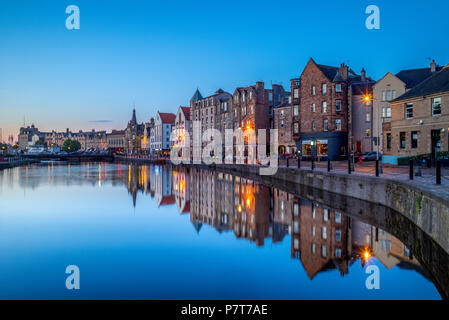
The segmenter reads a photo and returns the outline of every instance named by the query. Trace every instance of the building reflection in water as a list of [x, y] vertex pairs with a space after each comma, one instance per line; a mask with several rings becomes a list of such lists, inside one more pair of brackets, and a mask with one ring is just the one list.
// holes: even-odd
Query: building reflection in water
[[90, 185], [101, 187], [107, 183], [114, 185], [125, 185], [132, 198], [133, 205], [136, 205], [138, 194], [149, 195], [157, 202], [158, 206], [169, 205], [176, 205], [180, 214], [190, 214], [190, 221], [198, 234], [204, 224], [214, 228], [219, 232], [233, 232], [236, 238], [245, 239], [262, 247], [268, 237], [272, 243], [282, 242], [289, 238], [291, 242], [291, 257], [300, 261], [311, 280], [319, 273], [331, 269], [337, 269], [342, 277], [348, 273], [350, 265], [360, 260], [363, 266], [367, 258], [376, 257], [388, 270], [395, 266], [407, 269], [413, 269], [427, 277], [427, 273], [403, 243], [391, 234], [318, 203], [303, 199], [284, 191], [259, 184], [251, 180], [230, 174], [192, 168], [151, 165], [140, 166], [121, 164], [108, 165], [100, 163], [70, 165], [50, 162], [42, 166], [47, 166], [46, 175], [34, 175], [28, 166], [0, 172], [0, 189], [18, 183], [20, 187], [33, 189], [42, 184]]
[[[350, 266], [359, 260], [363, 266], [373, 256], [388, 269], [397, 266], [407, 269], [413, 269], [428, 277], [427, 273], [402, 242], [389, 233], [320, 204], [300, 198], [280, 189], [268, 187], [257, 183], [252, 180], [230, 174], [193, 168], [154, 166], [131, 166], [131, 179], [130, 190], [135, 204], [137, 191], [142, 190], [145, 194], [149, 191], [159, 205], [176, 205], [180, 214], [190, 213], [190, 221], [198, 234], [204, 224], [222, 232], [233, 232], [236, 238], [245, 239], [262, 247], [268, 237], [272, 243], [283, 242], [287, 237], [291, 242], [291, 257], [300, 261], [310, 279], [322, 272], [332, 269], [338, 270], [341, 276], [348, 274]], [[149, 175], [148, 181], [142, 184], [145, 179], [137, 178], [145, 173]]]

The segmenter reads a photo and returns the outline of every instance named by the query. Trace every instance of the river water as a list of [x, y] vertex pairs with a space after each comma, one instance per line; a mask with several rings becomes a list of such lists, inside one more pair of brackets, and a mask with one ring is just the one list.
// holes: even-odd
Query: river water
[[[395, 229], [396, 214], [391, 212], [379, 218], [382, 208], [367, 206], [371, 211], [359, 217], [353, 213], [366, 205], [356, 201], [345, 211], [337, 210], [335, 201], [326, 202], [326, 196], [315, 197], [263, 185], [236, 175], [205, 170], [153, 165], [142, 166], [112, 163], [91, 163], [73, 164], [50, 162], [0, 171], [0, 299], [440, 299], [444, 297], [446, 279], [440, 263], [416, 253], [417, 240], [436, 245], [413, 226], [406, 226], [414, 235], [412, 240]], [[79, 270], [79, 290], [68, 290], [66, 286], [66, 267], [74, 264]], [[439, 261], [446, 261], [446, 255], [437, 247]]]

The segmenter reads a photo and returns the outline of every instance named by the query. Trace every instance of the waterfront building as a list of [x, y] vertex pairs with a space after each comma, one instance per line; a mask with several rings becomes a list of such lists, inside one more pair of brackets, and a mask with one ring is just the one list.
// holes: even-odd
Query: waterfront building
[[27, 150], [30, 145], [33, 144], [33, 137], [35, 137], [34, 140], [36, 140], [36, 136], [39, 137], [39, 130], [32, 124], [31, 126], [23, 127], [20, 128], [18, 138], [19, 150], [23, 151]]
[[[192, 153], [197, 150], [193, 150], [193, 139], [202, 139], [203, 134], [209, 129], [218, 129], [222, 135], [222, 141], [224, 145], [224, 130], [226, 126], [230, 127], [229, 111], [232, 98], [231, 94], [221, 89], [219, 89], [213, 94], [204, 98], [198, 89], [197, 89], [190, 101], [190, 115], [191, 121], [199, 121], [201, 126], [201, 137], [193, 137], [193, 124], [190, 129], [191, 139]], [[192, 155], [196, 159], [200, 158], [201, 154]], [[201, 144], [202, 148], [208, 143], [203, 141]], [[214, 138], [209, 137], [209, 140]]]
[[112, 152], [121, 153], [123, 153], [125, 149], [125, 130], [112, 130], [112, 132], [108, 134], [107, 135], [107, 142], [108, 150]]
[[190, 139], [187, 138], [187, 135], [190, 134], [190, 128], [191, 124], [190, 117], [190, 107], [180, 106], [176, 115], [174, 127], [173, 125], [172, 129], [174, 138], [171, 142], [171, 147], [180, 148], [178, 152], [178, 156], [184, 160], [188, 160], [191, 158], [190, 145]]
[[[299, 125], [299, 134], [293, 134], [294, 138], [297, 142], [297, 146], [302, 156], [328, 157], [332, 160], [347, 158], [348, 154], [348, 146], [353, 146], [352, 119], [352, 84], [362, 83], [362, 76], [358, 75], [343, 63], [338, 67], [329, 66], [318, 64], [311, 58], [304, 69], [299, 79], [292, 79], [291, 83], [292, 89], [292, 99], [294, 119], [293, 123], [294, 129]], [[299, 116], [295, 116], [295, 109], [299, 105]]]
[[167, 156], [170, 154], [171, 138], [172, 126], [174, 126], [176, 118], [176, 114], [158, 112], [154, 124], [154, 130], [151, 130], [150, 135], [150, 150], [152, 154]]
[[351, 83], [351, 106], [352, 114], [351, 118], [353, 142], [352, 149], [355, 153], [365, 153], [373, 151], [372, 135], [373, 129], [373, 114], [372, 101], [367, 99], [371, 99], [372, 95], [372, 87], [375, 82], [366, 76], [366, 72], [362, 68], [360, 79], [358, 80], [354, 79]]
[[[274, 127], [273, 122], [273, 111], [275, 107], [283, 105], [289, 98], [290, 94], [286, 92], [281, 85], [272, 85], [272, 89], [265, 89], [264, 82], [259, 81], [254, 85], [246, 87], [239, 87], [235, 89], [233, 96], [233, 102], [232, 106], [233, 110], [234, 129], [241, 129], [245, 134], [249, 131], [257, 134], [259, 129], [266, 129], [266, 134], [267, 153], [269, 151], [270, 129]], [[257, 155], [245, 142], [245, 158], [250, 162], [255, 161]], [[259, 142], [256, 138], [256, 143], [259, 144]]]
[[136, 111], [137, 110], [133, 109], [132, 117], [130, 121], [129, 121], [125, 130], [125, 153], [129, 155], [135, 155], [141, 153], [141, 141], [143, 134], [144, 129], [144, 125], [137, 122]]
[[151, 130], [154, 130], [155, 124], [154, 118], [150, 118], [150, 122], [146, 122], [144, 125], [144, 129], [142, 137], [141, 144], [142, 153], [147, 155], [151, 153]]
[[383, 128], [385, 125], [389, 131], [392, 113], [390, 101], [394, 100], [413, 88], [420, 83], [442, 69], [442, 67], [438, 66], [433, 59], [429, 68], [413, 69], [402, 70], [395, 75], [389, 72], [384, 75], [377, 83], [373, 85], [373, 146], [376, 151], [377, 149], [377, 140], [379, 136], [379, 151], [384, 154]]
[[399, 158], [425, 155], [435, 159], [440, 152], [445, 152], [449, 151], [449, 139], [448, 135], [449, 127], [449, 64], [440, 70], [435, 72], [429, 77], [399, 97], [391, 101], [391, 121], [388, 126], [383, 126], [384, 144], [384, 154], [383, 161], [389, 163], [397, 164]]
[[293, 129], [292, 125], [293, 121], [293, 116], [292, 112], [293, 110], [291, 106], [287, 101], [280, 106], [274, 109], [274, 128], [278, 130], [278, 151], [279, 155], [284, 155], [286, 154], [291, 155], [296, 153], [296, 144], [293, 138]]

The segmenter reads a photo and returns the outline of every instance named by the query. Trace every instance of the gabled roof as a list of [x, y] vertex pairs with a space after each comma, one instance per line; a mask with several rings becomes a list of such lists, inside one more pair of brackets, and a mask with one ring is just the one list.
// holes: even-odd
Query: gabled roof
[[174, 123], [176, 119], [176, 115], [171, 113], [163, 113], [159, 112], [159, 113], [162, 123]]
[[[396, 74], [396, 78], [397, 77], [406, 84], [406, 89], [410, 89], [416, 86], [426, 79], [433, 75], [433, 74], [430, 68], [424, 68], [420, 69], [417, 69], [403, 70]], [[436, 72], [440, 71], [443, 67], [436, 67]]]
[[333, 81], [336, 76], [338, 72], [339, 68], [325, 65], [317, 64], [317, 66], [327, 78], [331, 81]]
[[419, 97], [442, 92], [449, 92], [449, 64], [442, 69], [426, 79], [413, 88], [394, 100], [392, 101], [395, 102], [400, 101], [412, 98]]
[[202, 100], [203, 98], [203, 97], [199, 91], [199, 89], [197, 89], [192, 97], [190, 101], [192, 102]]
[[373, 85], [373, 87], [376, 87], [377, 85], [378, 84], [389, 75], [397, 79], [403, 83], [405, 86], [405, 83], [395, 75], [390, 72], [387, 72], [386, 74]]
[[190, 120], [190, 107], [179, 106], [181, 107], [180, 108], [184, 115], [186, 119], [186, 120]]

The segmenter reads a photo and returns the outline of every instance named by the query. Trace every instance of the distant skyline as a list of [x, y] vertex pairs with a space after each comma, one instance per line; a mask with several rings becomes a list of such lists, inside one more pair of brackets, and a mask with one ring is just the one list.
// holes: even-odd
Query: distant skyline
[[[130, 118], [135, 104], [138, 122], [148, 121], [158, 110], [175, 113], [180, 105], [187, 105], [197, 87], [205, 97], [220, 88], [232, 93], [236, 87], [250, 85], [263, 80], [268, 88], [272, 83], [280, 83], [289, 91], [289, 80], [298, 76], [311, 56], [317, 63], [338, 66], [344, 61], [357, 73], [364, 67], [368, 75], [378, 81], [387, 71], [395, 73], [403, 69], [428, 67], [432, 58], [440, 65], [449, 64], [448, 18], [449, 0], [432, 0], [415, 2], [378, 0], [316, 1], [211, 1], [180, 1], [166, 2], [73, 0], [69, 1], [42, 1], [2, 0], [0, 4], [0, 124], [4, 141], [11, 133], [16, 138], [25, 116], [26, 125], [34, 124], [43, 131], [70, 129], [74, 131], [95, 129], [100, 130], [123, 129]], [[365, 27], [366, 7], [372, 4], [380, 7], [380, 30], [369, 30]], [[67, 30], [65, 8], [72, 4], [80, 8], [80, 30]]]

